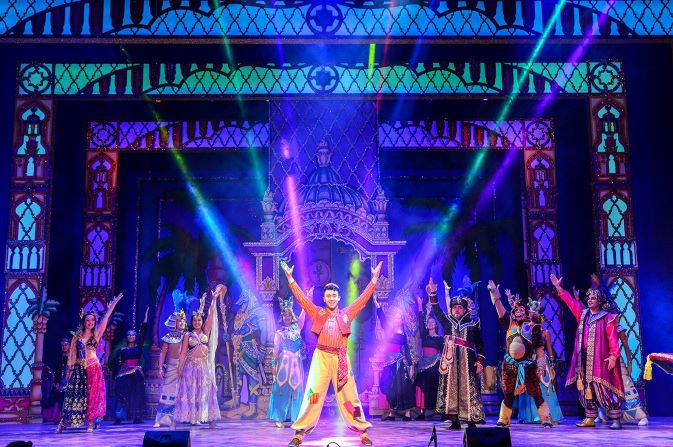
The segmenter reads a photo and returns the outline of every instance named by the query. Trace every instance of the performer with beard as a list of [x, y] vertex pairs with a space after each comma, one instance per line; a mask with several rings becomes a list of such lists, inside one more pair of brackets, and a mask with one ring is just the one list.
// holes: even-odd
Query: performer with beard
[[607, 410], [607, 417], [613, 420], [610, 429], [621, 429], [622, 406], [625, 400], [624, 387], [621, 374], [618, 329], [619, 312], [614, 302], [608, 298], [601, 288], [592, 288], [587, 291], [587, 308], [578, 300], [573, 299], [569, 292], [562, 288], [562, 279], [552, 274], [549, 279], [555, 287], [560, 298], [568, 307], [577, 320], [578, 325], [572, 359], [570, 364], [566, 386], [576, 383], [580, 400], [586, 412], [586, 418], [576, 425], [580, 427], [594, 427], [599, 405]]
[[546, 428], [553, 428], [548, 405], [543, 399], [540, 387], [540, 379], [544, 374], [546, 363], [542, 338], [541, 324], [531, 321], [528, 307], [517, 297], [510, 302], [511, 312], [506, 311], [504, 306], [500, 300], [501, 295], [498, 286], [492, 280], [487, 284], [491, 299], [497, 311], [500, 323], [506, 329], [506, 352], [502, 368], [502, 386], [504, 395], [497, 426], [509, 426], [512, 412], [514, 396], [527, 392], [534, 400], [541, 423]]
[[[432, 308], [432, 312], [444, 331], [444, 342], [439, 365], [439, 387], [437, 395], [437, 412], [447, 417], [451, 422], [450, 429], [460, 430], [462, 420], [472, 427], [485, 421], [481, 397], [481, 385], [479, 375], [483, 369], [483, 341], [481, 336], [479, 319], [472, 314], [470, 301], [462, 295], [458, 295], [451, 298], [449, 303], [450, 311], [448, 316], [439, 306], [437, 296], [437, 285], [431, 277], [426, 289]], [[444, 282], [446, 296], [450, 296], [450, 287]]]

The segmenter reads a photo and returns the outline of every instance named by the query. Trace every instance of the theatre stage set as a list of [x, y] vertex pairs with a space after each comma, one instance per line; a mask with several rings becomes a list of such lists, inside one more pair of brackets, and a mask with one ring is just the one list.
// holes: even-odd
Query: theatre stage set
[[[28, 439], [38, 446], [139, 446], [152, 427], [162, 390], [160, 353], [167, 320], [182, 302], [189, 318], [203, 292], [223, 283], [214, 367], [221, 418], [215, 427], [178, 425], [178, 430], [191, 428], [192, 446], [286, 446], [294, 433], [267, 420], [273, 378], [273, 343], [281, 312], [278, 300], [291, 295], [279, 261], [288, 260], [302, 289], [316, 286], [315, 303], [322, 304], [322, 287], [331, 282], [341, 285], [342, 307], [352, 303], [370, 280], [370, 268], [383, 263], [374, 298], [387, 313], [408, 298], [425, 308], [427, 279], [457, 288], [479, 281], [470, 297], [481, 322], [485, 361], [481, 389], [488, 426], [495, 426], [502, 398], [500, 370], [506, 339], [485, 285], [491, 279], [523, 297], [538, 298], [555, 357], [555, 386], [565, 418], [551, 429], [513, 422], [510, 431], [513, 445], [556, 446], [597, 445], [652, 446], [673, 444], [673, 376], [646, 367], [647, 354], [673, 351], [673, 299], [667, 279], [673, 277], [673, 207], [671, 129], [673, 119], [673, 8], [667, 0], [4, 0], [0, 6], [0, 245], [4, 248], [0, 319], [0, 445]], [[623, 430], [574, 427], [583, 414], [575, 386], [565, 387], [578, 324], [550, 283], [550, 275], [562, 277], [565, 288], [578, 287], [583, 297], [593, 272], [621, 311], [622, 354], [649, 425], [624, 424]], [[387, 337], [372, 301], [353, 322], [348, 352], [375, 446], [427, 446], [435, 426], [438, 445], [462, 445], [464, 431], [452, 431], [440, 419], [381, 421], [389, 408], [382, 341]], [[106, 417], [92, 434], [82, 427], [56, 434], [64, 360], [60, 342], [80, 326], [80, 312], [104, 313], [112, 297], [124, 293], [96, 346], [106, 385]], [[149, 308], [141, 360], [144, 388], [141, 423], [113, 424], [121, 407], [117, 376], [128, 329], [139, 329]], [[301, 445], [361, 445], [340, 419], [334, 395], [329, 393], [318, 427]], [[303, 331], [306, 372], [318, 341], [307, 324]]]

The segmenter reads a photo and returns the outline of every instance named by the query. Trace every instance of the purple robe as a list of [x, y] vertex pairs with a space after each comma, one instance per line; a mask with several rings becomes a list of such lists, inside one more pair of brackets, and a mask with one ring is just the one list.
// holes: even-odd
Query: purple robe
[[[624, 400], [624, 388], [621, 375], [619, 342], [617, 329], [618, 315], [603, 310], [592, 315], [589, 309], [584, 307], [580, 302], [573, 299], [566, 290], [558, 294], [569, 308], [578, 322], [574, 350], [567, 377], [566, 386], [576, 382], [579, 391], [583, 391], [587, 384], [595, 382], [604, 386]], [[606, 360], [612, 354], [616, 359], [616, 365], [612, 370], [608, 370], [608, 366]], [[582, 347], [586, 347], [586, 370], [582, 371]]]

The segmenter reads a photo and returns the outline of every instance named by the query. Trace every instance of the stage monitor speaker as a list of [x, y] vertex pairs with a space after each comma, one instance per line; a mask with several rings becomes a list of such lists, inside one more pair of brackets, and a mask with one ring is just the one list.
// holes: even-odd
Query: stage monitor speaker
[[465, 429], [463, 441], [463, 447], [508, 447], [512, 446], [509, 428], [501, 427], [469, 427]]
[[190, 431], [149, 431], [145, 433], [143, 441], [142, 447], [191, 447], [190, 438]]

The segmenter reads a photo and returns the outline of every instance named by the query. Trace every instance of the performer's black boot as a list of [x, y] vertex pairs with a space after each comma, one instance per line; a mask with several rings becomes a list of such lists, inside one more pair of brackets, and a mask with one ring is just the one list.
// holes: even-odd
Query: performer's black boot
[[461, 426], [460, 421], [456, 418], [454, 419], [453, 419], [451, 424], [449, 427], [450, 430], [461, 430]]

